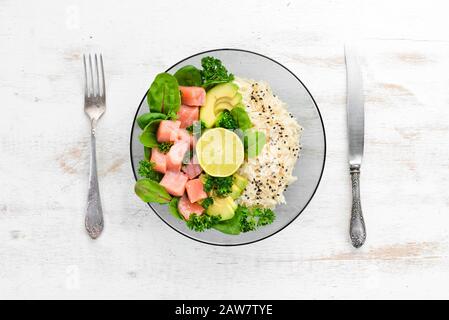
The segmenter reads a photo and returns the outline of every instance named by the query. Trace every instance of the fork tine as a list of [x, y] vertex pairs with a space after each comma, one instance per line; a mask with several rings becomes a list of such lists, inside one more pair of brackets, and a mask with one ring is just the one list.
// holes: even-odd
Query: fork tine
[[99, 69], [97, 55], [95, 52], [94, 58], [95, 62], [96, 78], [96, 94], [99, 96], [101, 96], [100, 80], [99, 77]]
[[90, 74], [90, 83], [91, 85], [90, 90], [91, 88], [90, 92], [92, 96], [95, 96], [95, 87], [93, 79], [93, 72], [92, 61], [91, 54], [89, 54], [89, 58]]
[[103, 61], [102, 55], [100, 52], [100, 66], [101, 70], [102, 86], [102, 91], [101, 95], [104, 100], [105, 98], [105, 91], [106, 93], [105, 82], [104, 72]]
[[85, 99], [89, 97], [88, 84], [87, 71], [86, 58], [85, 54], [83, 54], [83, 58], [84, 74], [84, 93]]

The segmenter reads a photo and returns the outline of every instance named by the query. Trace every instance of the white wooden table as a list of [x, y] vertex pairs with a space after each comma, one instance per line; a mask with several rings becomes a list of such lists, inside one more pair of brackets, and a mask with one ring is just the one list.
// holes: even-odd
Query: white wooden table
[[[335, 0], [273, 1], [146, 1], [144, 6], [139, 1], [30, 1], [0, 0], [0, 298], [399, 298], [449, 298], [449, 151], [449, 21], [444, 1]], [[327, 132], [328, 153], [324, 176], [314, 199], [298, 220], [277, 235], [252, 245], [228, 248], [208, 246], [190, 240], [171, 230], [133, 194], [134, 181], [129, 160], [129, 132], [136, 107], [155, 74], [183, 58], [197, 52], [222, 47], [250, 49], [275, 58], [296, 73], [310, 89], [323, 115]], [[360, 38], [366, 93], [366, 141], [362, 180], [362, 202], [368, 230], [368, 241], [361, 250], [354, 250], [349, 243], [350, 183], [346, 160], [345, 81], [343, 42], [352, 37]], [[82, 73], [80, 55], [86, 51], [100, 51], [104, 53], [107, 78], [108, 110], [99, 123], [97, 142], [100, 180], [106, 222], [105, 233], [96, 241], [90, 240], [82, 227], [86, 205], [89, 147], [88, 121], [82, 110]]]

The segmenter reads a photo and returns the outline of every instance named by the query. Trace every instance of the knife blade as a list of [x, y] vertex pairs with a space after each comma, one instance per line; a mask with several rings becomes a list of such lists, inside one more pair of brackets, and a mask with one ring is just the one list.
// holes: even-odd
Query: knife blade
[[366, 239], [366, 229], [361, 207], [360, 194], [360, 170], [362, 162], [364, 147], [364, 101], [362, 75], [358, 59], [357, 52], [354, 46], [346, 44], [345, 47], [345, 56], [347, 83], [347, 117], [348, 139], [348, 157], [352, 186], [352, 202], [350, 228], [350, 236], [353, 247], [360, 248], [364, 243]]
[[347, 78], [347, 122], [348, 130], [349, 152], [349, 163], [351, 167], [356, 166], [361, 167], [364, 148], [364, 108], [363, 83], [361, 71], [356, 50], [353, 46], [345, 45], [345, 55]]

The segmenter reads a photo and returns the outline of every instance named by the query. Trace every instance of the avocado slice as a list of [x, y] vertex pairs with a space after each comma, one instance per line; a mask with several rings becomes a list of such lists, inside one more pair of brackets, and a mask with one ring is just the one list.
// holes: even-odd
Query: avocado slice
[[247, 178], [242, 176], [238, 174], [234, 174], [234, 184], [238, 186], [242, 191], [246, 188], [248, 184], [248, 180]]
[[199, 178], [202, 183], [204, 184], [206, 183], [206, 179], [207, 175], [203, 173], [201, 174], [200, 174]]
[[217, 100], [217, 104], [221, 102], [227, 102], [234, 106], [241, 102], [242, 100], [242, 96], [241, 94], [237, 92], [232, 98], [226, 97], [222, 97], [218, 99]]
[[216, 120], [217, 114], [215, 110], [216, 104], [218, 99], [222, 98], [227, 97], [232, 100], [236, 96], [238, 92], [238, 86], [233, 83], [223, 83], [225, 84], [220, 84], [214, 87], [206, 93], [206, 100], [204, 105], [200, 109], [200, 120], [205, 123], [206, 128], [210, 128], [214, 125]]
[[226, 101], [220, 101], [222, 102], [218, 102], [215, 106], [215, 114], [217, 115], [224, 110], [231, 110], [233, 107], [233, 105]]
[[230, 195], [234, 200], [241, 196], [243, 192], [248, 184], [248, 179], [238, 174], [234, 174], [234, 182], [233, 182], [231, 195]]
[[239, 198], [243, 192], [243, 190], [241, 190], [238, 186], [234, 184], [233, 186], [232, 184], [232, 189], [231, 189], [232, 191], [230, 195], [231, 198], [235, 200]]
[[230, 98], [228, 97], [224, 97], [217, 99], [215, 106], [215, 114], [216, 116], [225, 109], [230, 110], [236, 107], [237, 106], [242, 106], [244, 109], [244, 105], [241, 103], [242, 99], [242, 95], [238, 92], [234, 97]]
[[214, 202], [211, 206], [209, 206], [207, 210], [207, 214], [213, 216], [221, 216], [221, 220], [227, 220], [231, 219], [234, 215], [236, 208], [237, 210], [237, 205], [234, 201], [231, 196], [230, 196], [223, 198], [215, 197], [213, 198]]

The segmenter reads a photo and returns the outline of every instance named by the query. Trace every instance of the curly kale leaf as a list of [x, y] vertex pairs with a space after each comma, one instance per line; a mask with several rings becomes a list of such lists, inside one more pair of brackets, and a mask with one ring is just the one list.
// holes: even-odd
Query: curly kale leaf
[[168, 153], [170, 149], [173, 144], [173, 142], [161, 142], [163, 143], [159, 143], [158, 148], [159, 151], [165, 154]]
[[187, 131], [193, 134], [197, 133], [201, 133], [202, 131], [206, 129], [206, 126], [204, 122], [202, 121], [195, 121], [193, 124], [187, 127], [186, 128]]
[[202, 232], [206, 230], [211, 228], [221, 220], [222, 219], [218, 216], [210, 216], [206, 214], [200, 215], [200, 216], [196, 214], [192, 214], [186, 222], [187, 225], [189, 229], [199, 232]]
[[158, 182], [162, 179], [162, 174], [154, 170], [155, 163], [154, 165], [154, 163], [147, 160], [141, 160], [139, 163], [138, 174], [143, 178], [147, 178], [155, 181]]
[[218, 84], [223, 83], [229, 82], [234, 80], [234, 75], [229, 73], [228, 73], [227, 69], [223, 66], [221, 61], [213, 57], [207, 56], [209, 57], [205, 57], [201, 60], [201, 64], [203, 69], [201, 73], [203, 82], [203, 87], [207, 90]]
[[206, 178], [204, 186], [204, 190], [207, 192], [214, 192], [217, 196], [222, 197], [229, 195], [232, 191], [233, 179], [234, 181], [233, 176], [225, 177], [215, 177], [207, 175]]
[[252, 212], [252, 214], [257, 220], [257, 226], [264, 226], [272, 223], [275, 219], [275, 213], [270, 209], [255, 208]]
[[214, 203], [214, 201], [212, 197], [209, 197], [205, 199], [201, 202], [201, 206], [205, 209], [207, 210], [209, 207], [210, 206]]
[[275, 213], [271, 209], [255, 208], [251, 208], [240, 206], [237, 209], [235, 214], [239, 216], [240, 228], [241, 232], [247, 232], [255, 230], [258, 227], [264, 226], [272, 223], [275, 219]]
[[235, 214], [239, 217], [240, 231], [243, 232], [247, 232], [255, 230], [257, 226], [257, 222], [255, 218], [251, 215], [251, 210], [250, 212], [249, 208], [243, 206], [239, 206], [237, 209]]

